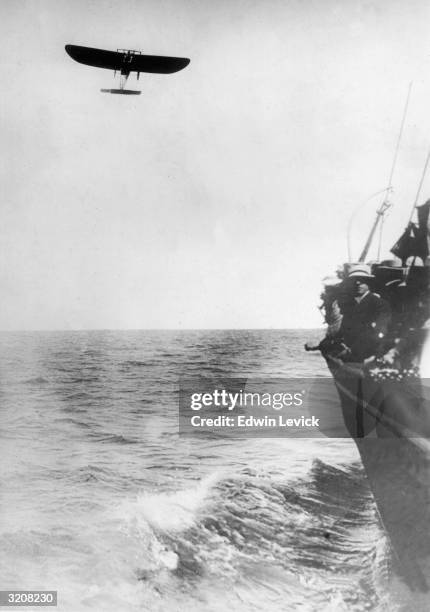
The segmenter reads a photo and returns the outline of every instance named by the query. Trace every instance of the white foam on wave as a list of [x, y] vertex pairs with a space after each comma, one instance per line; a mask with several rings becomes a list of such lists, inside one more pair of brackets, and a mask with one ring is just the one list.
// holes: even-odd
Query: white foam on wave
[[158, 531], [181, 531], [192, 526], [195, 520], [196, 513], [206, 502], [208, 498], [208, 494], [211, 488], [219, 478], [219, 474], [213, 474], [199, 481], [197, 486], [174, 492], [168, 492], [156, 494], [143, 493], [138, 497], [137, 504], [137, 508], [141, 515], [152, 528]]
[[177, 567], [179, 560], [178, 555], [170, 547], [163, 536], [185, 530], [194, 524], [198, 510], [208, 502], [210, 489], [220, 478], [220, 474], [213, 474], [198, 482], [195, 486], [174, 492], [152, 493], [142, 493], [133, 499], [127, 498], [114, 512], [115, 517], [121, 522], [120, 530], [132, 538], [145, 543], [139, 556], [139, 566], [145, 571], [151, 572], [162, 569], [173, 570]]

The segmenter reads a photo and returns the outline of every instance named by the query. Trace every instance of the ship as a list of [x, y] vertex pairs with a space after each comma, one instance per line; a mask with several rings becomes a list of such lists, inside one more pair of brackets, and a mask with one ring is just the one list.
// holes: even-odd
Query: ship
[[[377, 513], [390, 545], [392, 574], [407, 591], [430, 606], [430, 388], [429, 383], [430, 329], [430, 261], [429, 200], [421, 204], [414, 203], [413, 214], [401, 236], [391, 249], [390, 258], [374, 261], [367, 260], [372, 239], [388, 205], [385, 200], [377, 211], [376, 218], [358, 261], [341, 264], [336, 274], [325, 279], [321, 307], [326, 323], [326, 335], [317, 346], [306, 346], [306, 350], [320, 350], [335, 383], [345, 425], [358, 450], [375, 502]], [[357, 306], [364, 297], [359, 295], [360, 291], [375, 297], [365, 313]]]

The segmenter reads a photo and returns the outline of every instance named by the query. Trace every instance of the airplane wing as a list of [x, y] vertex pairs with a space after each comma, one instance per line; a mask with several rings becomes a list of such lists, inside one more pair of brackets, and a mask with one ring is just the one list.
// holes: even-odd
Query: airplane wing
[[[65, 49], [69, 56], [77, 62], [90, 66], [120, 71], [124, 66], [124, 52], [112, 51], [74, 45], [66, 45]], [[128, 71], [168, 74], [176, 72], [186, 67], [190, 61], [188, 58], [184, 58], [138, 54], [132, 53], [127, 64]]]

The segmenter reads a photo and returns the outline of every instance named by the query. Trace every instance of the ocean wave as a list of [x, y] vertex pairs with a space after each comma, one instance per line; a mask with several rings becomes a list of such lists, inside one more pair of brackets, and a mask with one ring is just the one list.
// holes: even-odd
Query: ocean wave
[[23, 383], [26, 384], [32, 384], [41, 385], [48, 384], [50, 381], [46, 378], [42, 376], [37, 376], [24, 380]]
[[[347, 610], [363, 609], [363, 602], [372, 602], [376, 611], [384, 596], [383, 588], [377, 589], [387, 575], [388, 554], [386, 542], [375, 517], [375, 510], [360, 468], [354, 465], [339, 469], [315, 460], [306, 478], [290, 481], [276, 481], [264, 474], [245, 469], [231, 477], [216, 472], [190, 488], [160, 493], [142, 493], [134, 501], [128, 500], [122, 508], [122, 517], [130, 524], [138, 525], [146, 544], [151, 538], [154, 553], [153, 568], [162, 567], [191, 588], [197, 580], [219, 580], [231, 585], [239, 578], [248, 589], [254, 588], [258, 574], [263, 592], [279, 590], [279, 597], [305, 601], [307, 596], [320, 599], [323, 592], [326, 606], [336, 599], [343, 602]], [[138, 573], [140, 579], [151, 580], [151, 561]], [[352, 587], [348, 575], [358, 575], [358, 582]]]
[[126, 437], [122, 435], [116, 434], [93, 433], [90, 435], [98, 441], [96, 442], [105, 443], [110, 443], [128, 445], [132, 445], [141, 443], [141, 440], [138, 440]]
[[[316, 612], [380, 610], [387, 589], [388, 562], [386, 541], [379, 526], [361, 467], [348, 463], [357, 457], [351, 441], [326, 439], [319, 444], [308, 440], [277, 440], [185, 439], [177, 434], [177, 383], [179, 375], [202, 374], [220, 379], [220, 372], [245, 378], [284, 372], [284, 376], [313, 375], [326, 371], [309, 353], [302, 352], [304, 332], [274, 331], [48, 333], [13, 336], [0, 355], [2, 378], [2, 443], [5, 478], [0, 554], [0, 572], [12, 586], [25, 577], [28, 584], [57, 588], [63, 612], [90, 610], [94, 612], [176, 612], [273, 611], [295, 610]], [[338, 462], [341, 455], [346, 463], [334, 467], [330, 462]], [[316, 455], [326, 460], [310, 464]]]

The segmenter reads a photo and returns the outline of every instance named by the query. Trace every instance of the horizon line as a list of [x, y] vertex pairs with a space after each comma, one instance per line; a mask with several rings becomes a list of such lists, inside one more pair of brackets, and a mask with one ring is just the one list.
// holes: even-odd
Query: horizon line
[[197, 331], [280, 331], [301, 330], [305, 331], [310, 330], [322, 330], [326, 329], [323, 326], [319, 327], [246, 327], [242, 328], [236, 327], [227, 327], [223, 328], [217, 327], [209, 328], [175, 328], [171, 327], [157, 328], [75, 328], [71, 329], [59, 328], [42, 328], [36, 329], [26, 328], [0, 329], [0, 333], [4, 333], [53, 332], [115, 332], [138, 331], [174, 331], [178, 332]]

